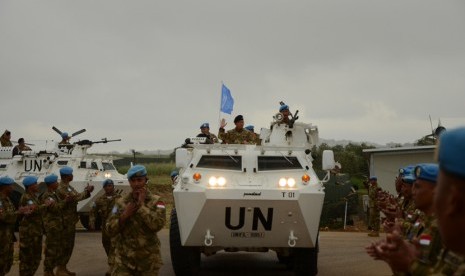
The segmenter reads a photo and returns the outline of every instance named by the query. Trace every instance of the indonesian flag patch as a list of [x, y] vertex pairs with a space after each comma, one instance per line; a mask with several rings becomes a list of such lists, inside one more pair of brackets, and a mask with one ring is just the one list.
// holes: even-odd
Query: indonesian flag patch
[[419, 241], [420, 245], [427, 246], [429, 246], [431, 242], [432, 237], [430, 236], [432, 235], [426, 234], [422, 234], [421, 236], [420, 234]]
[[157, 208], [165, 209], [166, 207], [165, 208], [165, 203], [161, 201], [157, 201], [159, 202], [155, 202], [157, 203], [155, 204]]

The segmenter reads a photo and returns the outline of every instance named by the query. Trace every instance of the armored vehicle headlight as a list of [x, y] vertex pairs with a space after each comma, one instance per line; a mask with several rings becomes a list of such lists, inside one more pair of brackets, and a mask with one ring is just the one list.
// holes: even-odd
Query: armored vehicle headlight
[[219, 177], [217, 181], [218, 185], [222, 187], [223, 186], [226, 184], [226, 179], [223, 177]]
[[208, 182], [210, 186], [216, 186], [217, 184], [217, 178], [213, 176], [211, 178], [210, 176], [209, 182]]
[[226, 183], [226, 179], [223, 177], [217, 177], [213, 176], [209, 178], [209, 185], [213, 187], [219, 185], [217, 186], [223, 187]]
[[308, 174], [304, 174], [302, 177], [302, 180], [304, 184], [308, 184], [308, 183], [310, 180], [310, 176]]
[[105, 178], [111, 178], [111, 173], [105, 173], [104, 177], [105, 175]]
[[284, 178], [280, 178], [279, 181], [279, 183], [278, 183], [280, 187], [286, 187], [287, 183], [287, 180]]
[[193, 176], [193, 178], [195, 182], [199, 182], [201, 178], [201, 174], [199, 173], [194, 173]]
[[292, 187], [291, 188], [295, 186], [296, 184], [296, 182], [294, 178], [289, 178], [287, 182], [288, 187]]

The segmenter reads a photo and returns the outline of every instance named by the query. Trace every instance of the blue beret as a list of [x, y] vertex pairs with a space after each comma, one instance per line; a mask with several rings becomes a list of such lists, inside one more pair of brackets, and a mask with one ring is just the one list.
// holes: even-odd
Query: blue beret
[[111, 185], [109, 184], [114, 185], [114, 183], [112, 179], [106, 179], [102, 182], [102, 186], [105, 187], [107, 185]]
[[407, 166], [399, 169], [399, 175], [403, 176], [404, 175], [412, 174], [413, 171], [415, 167], [416, 166], [410, 165]]
[[147, 174], [146, 168], [144, 166], [140, 165], [136, 165], [132, 167], [131, 167], [127, 173], [127, 178], [129, 179], [133, 177], [134, 176], [146, 176]]
[[170, 175], [170, 177], [174, 177], [179, 175], [179, 173], [177, 171], [173, 170]]
[[439, 166], [436, 164], [430, 163], [426, 163], [424, 164], [420, 164], [416, 166], [414, 171], [416, 179], [420, 179], [434, 183], [436, 183], [439, 169]]
[[438, 160], [440, 168], [445, 171], [453, 174], [462, 178], [465, 178], [465, 127], [461, 127], [456, 129], [444, 131], [439, 137], [438, 152]]
[[67, 132], [63, 132], [61, 135], [62, 138], [67, 138], [68, 137], [68, 133]]
[[37, 183], [38, 177], [34, 176], [26, 176], [23, 180], [22, 182], [25, 187], [28, 187], [29, 186]]
[[202, 128], [209, 128], [209, 123], [204, 123], [199, 127]]
[[281, 105], [279, 109], [279, 112], [282, 112], [284, 110], [289, 110], [289, 106], [287, 105]]
[[249, 125], [244, 128], [250, 131], [254, 130], [254, 126], [253, 125]]
[[51, 175], [47, 175], [44, 179], [44, 182], [48, 185], [55, 183], [58, 181], [58, 176], [55, 174], [49, 174]]
[[404, 181], [407, 185], [408, 184], [412, 185], [415, 181], [416, 179], [414, 174], [412, 173], [408, 173], [410, 174], [404, 174], [404, 176], [402, 177], [403, 183]]
[[73, 173], [73, 169], [71, 167], [67, 166], [63, 167], [60, 170], [60, 175], [72, 175]]
[[7, 176], [3, 176], [5, 177], [0, 177], [0, 186], [12, 185], [12, 184], [16, 182], [11, 178]]
[[368, 179], [371, 180], [377, 180], [377, 177], [376, 176], [372, 176]]

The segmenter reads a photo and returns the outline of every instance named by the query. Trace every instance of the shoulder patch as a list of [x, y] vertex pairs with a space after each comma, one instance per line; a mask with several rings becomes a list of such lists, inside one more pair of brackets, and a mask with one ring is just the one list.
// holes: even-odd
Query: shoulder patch
[[112, 209], [112, 214], [116, 214], [118, 212], [118, 208], [117, 205], [114, 205]]
[[157, 208], [165, 209], [166, 208], [165, 203], [161, 201], [157, 201], [155, 204]]

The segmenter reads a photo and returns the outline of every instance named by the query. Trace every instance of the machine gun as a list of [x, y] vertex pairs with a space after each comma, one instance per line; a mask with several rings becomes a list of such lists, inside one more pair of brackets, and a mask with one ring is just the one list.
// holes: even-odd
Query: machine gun
[[101, 143], [105, 143], [112, 142], [121, 141], [121, 139], [117, 139], [109, 140], [106, 138], [102, 138], [101, 141], [97, 141], [83, 140], [77, 142], [74, 144], [83, 145], [89, 145], [89, 146], [94, 144]]

